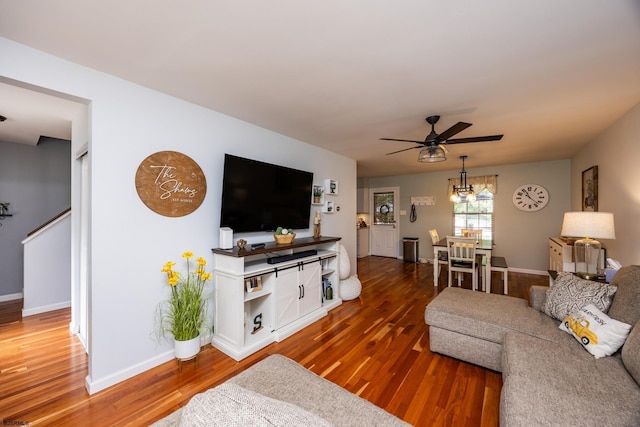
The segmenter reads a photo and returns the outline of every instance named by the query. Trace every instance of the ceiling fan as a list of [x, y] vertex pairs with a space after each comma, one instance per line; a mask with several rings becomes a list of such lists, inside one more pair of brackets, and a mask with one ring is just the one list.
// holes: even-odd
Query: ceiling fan
[[420, 145], [392, 152], [386, 155], [390, 155], [413, 149], [422, 149], [418, 159], [419, 161], [428, 162], [435, 162], [447, 160], [445, 154], [447, 151], [445, 145], [463, 143], [469, 143], [495, 141], [502, 139], [503, 135], [496, 135], [450, 139], [455, 135], [473, 125], [471, 123], [459, 122], [440, 134], [435, 132], [435, 125], [441, 117], [437, 115], [426, 117], [426, 121], [431, 125], [431, 131], [423, 141], [389, 138], [380, 138], [380, 140], [407, 142], [412, 142]]

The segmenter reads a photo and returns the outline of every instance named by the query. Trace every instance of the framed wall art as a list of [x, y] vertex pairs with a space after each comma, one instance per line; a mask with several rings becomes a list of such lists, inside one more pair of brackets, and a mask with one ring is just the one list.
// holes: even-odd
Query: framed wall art
[[591, 211], [598, 212], [598, 166], [592, 166], [582, 172], [582, 211]]
[[262, 290], [262, 277], [260, 276], [255, 276], [257, 277], [246, 278], [245, 281], [246, 290], [248, 293], [255, 292], [261, 290]]
[[206, 194], [206, 180], [203, 172], [197, 163], [189, 157], [181, 153], [172, 151], [161, 151], [153, 154], [144, 159], [139, 166], [135, 176], [136, 189], [141, 200], [151, 210], [161, 215], [171, 217], [178, 217], [188, 215], [197, 209], [202, 203]]

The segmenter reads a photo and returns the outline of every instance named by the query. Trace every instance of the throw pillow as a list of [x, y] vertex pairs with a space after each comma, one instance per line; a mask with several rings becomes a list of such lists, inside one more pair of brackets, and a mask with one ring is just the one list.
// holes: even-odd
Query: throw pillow
[[617, 288], [608, 284], [604, 283], [586, 280], [578, 277], [571, 273], [562, 272], [557, 275], [554, 285], [547, 290], [546, 300], [544, 306], [544, 311], [547, 315], [560, 321], [588, 304], [593, 304], [600, 310], [606, 313], [610, 305]]
[[588, 351], [595, 356], [596, 359], [611, 355], [617, 351], [624, 343], [631, 329], [631, 325], [612, 319], [601, 311], [594, 304], [589, 304], [566, 318], [562, 322], [558, 328], [573, 335], [583, 346]]

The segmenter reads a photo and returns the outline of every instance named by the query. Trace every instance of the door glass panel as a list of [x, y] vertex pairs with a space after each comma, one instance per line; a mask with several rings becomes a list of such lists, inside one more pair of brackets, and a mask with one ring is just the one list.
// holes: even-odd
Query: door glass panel
[[374, 193], [373, 197], [374, 201], [374, 225], [383, 225], [394, 224], [394, 192], [383, 192], [381, 193]]

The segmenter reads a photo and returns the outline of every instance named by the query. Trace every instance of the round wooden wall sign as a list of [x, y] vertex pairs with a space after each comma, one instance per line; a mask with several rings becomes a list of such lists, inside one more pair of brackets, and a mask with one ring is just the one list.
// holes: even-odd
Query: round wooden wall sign
[[161, 151], [153, 154], [144, 159], [137, 169], [135, 180], [137, 193], [142, 201], [148, 208], [161, 215], [171, 217], [178, 217], [188, 215], [197, 209], [203, 201], [206, 194], [206, 179], [199, 165], [191, 158], [181, 153], [173, 151]]

